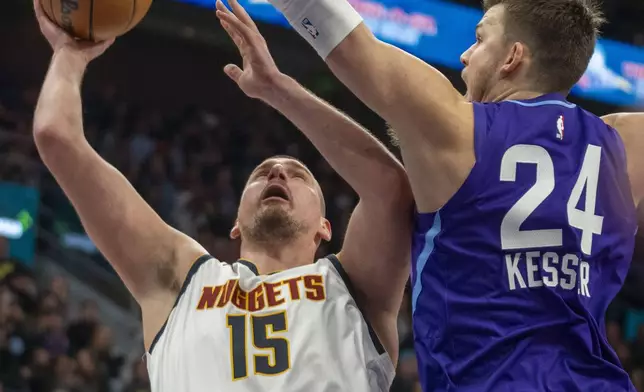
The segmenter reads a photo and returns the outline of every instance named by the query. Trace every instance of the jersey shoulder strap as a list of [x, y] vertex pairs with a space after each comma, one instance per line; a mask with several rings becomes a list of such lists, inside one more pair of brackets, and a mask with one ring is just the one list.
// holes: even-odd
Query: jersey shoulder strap
[[188, 272], [179, 292], [167, 318], [163, 325], [157, 333], [154, 338], [150, 346], [149, 354], [151, 354], [158, 341], [166, 328], [170, 315], [174, 309], [175, 309], [183, 295], [186, 291], [191, 282], [198, 271], [205, 263], [211, 260], [217, 260], [209, 254], [205, 254], [200, 257], [193, 263]]

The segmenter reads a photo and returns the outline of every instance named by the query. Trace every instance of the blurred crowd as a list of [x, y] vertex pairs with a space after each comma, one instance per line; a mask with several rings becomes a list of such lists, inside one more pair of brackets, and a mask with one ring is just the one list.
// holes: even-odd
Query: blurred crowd
[[[108, 392], [117, 390], [125, 392], [141, 392], [150, 391], [145, 364], [142, 359], [126, 365], [123, 356], [115, 354], [111, 343], [112, 331], [101, 322], [98, 306], [92, 301], [82, 301], [78, 309], [71, 309], [68, 303], [68, 286], [65, 279], [57, 277], [39, 286], [31, 271], [12, 260], [4, 259], [0, 261], [0, 392]], [[122, 371], [128, 366], [127, 372]]]
[[[631, 379], [639, 392], [644, 391], [644, 324], [640, 324], [634, 339], [626, 339], [624, 330], [626, 314], [621, 314], [611, 315], [609, 310], [609, 316], [606, 325], [607, 336], [609, 341], [615, 350], [622, 364], [631, 376]], [[612, 308], [617, 308], [616, 304], [613, 304]]]

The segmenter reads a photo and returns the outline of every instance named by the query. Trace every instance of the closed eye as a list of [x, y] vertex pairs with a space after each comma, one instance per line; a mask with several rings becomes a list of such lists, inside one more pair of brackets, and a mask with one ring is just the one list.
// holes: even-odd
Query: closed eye
[[289, 169], [289, 174], [291, 178], [294, 178], [306, 180], [308, 179], [308, 177], [305, 171], [297, 167], [293, 167]]
[[254, 176], [255, 178], [259, 178], [266, 177], [268, 174], [268, 170], [260, 170], [256, 172], [255, 172]]

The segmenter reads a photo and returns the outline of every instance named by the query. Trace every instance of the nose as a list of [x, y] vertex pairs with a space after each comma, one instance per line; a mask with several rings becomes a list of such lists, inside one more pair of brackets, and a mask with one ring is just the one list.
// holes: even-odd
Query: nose
[[467, 55], [466, 57], [467, 52], [464, 52], [460, 57], [460, 62], [465, 66], [469, 65], [468, 64], [468, 60]]
[[469, 60], [471, 48], [470, 46], [460, 57], [460, 61], [464, 66], [468, 66], [469, 64]]
[[275, 179], [277, 179], [285, 181], [287, 180], [286, 172], [283, 165], [279, 164], [274, 164], [269, 172], [268, 177], [268, 181]]

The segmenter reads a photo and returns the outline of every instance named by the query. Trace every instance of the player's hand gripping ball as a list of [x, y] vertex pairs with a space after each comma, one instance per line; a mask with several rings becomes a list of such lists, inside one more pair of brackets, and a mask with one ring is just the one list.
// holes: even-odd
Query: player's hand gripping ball
[[76, 38], [98, 42], [113, 39], [126, 33], [138, 24], [149, 10], [152, 0], [39, 0], [44, 12], [50, 20]]

